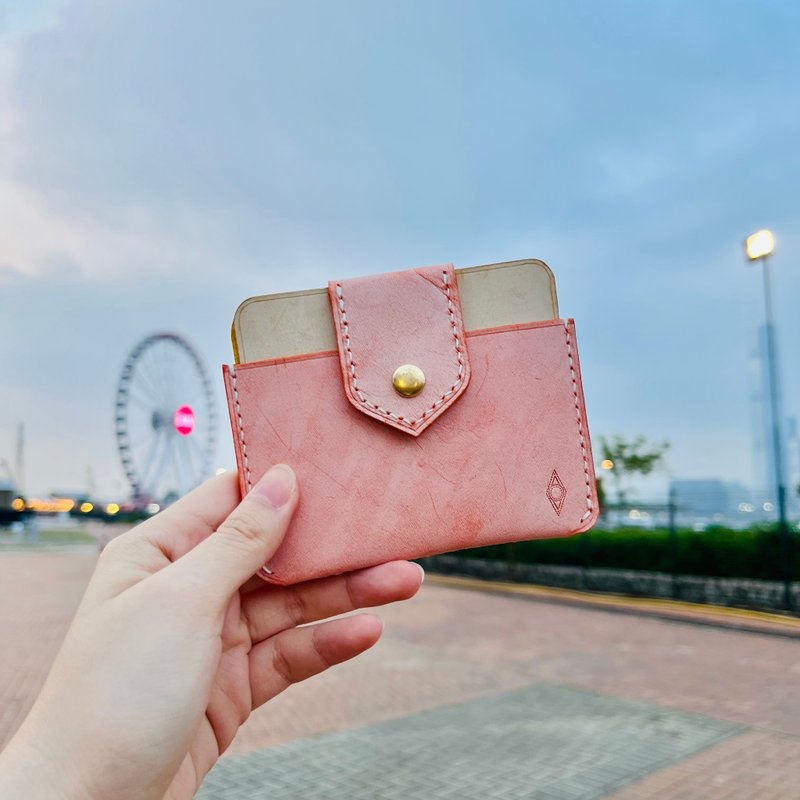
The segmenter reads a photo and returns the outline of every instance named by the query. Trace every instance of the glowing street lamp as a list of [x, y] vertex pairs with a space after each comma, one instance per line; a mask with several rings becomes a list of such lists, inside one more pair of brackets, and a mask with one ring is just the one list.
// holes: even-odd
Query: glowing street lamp
[[773, 233], [765, 228], [747, 237], [745, 241], [745, 249], [748, 260], [753, 261], [768, 257], [774, 251], [775, 241]]
[[[745, 253], [751, 263], [761, 262], [762, 267], [765, 309], [765, 327], [772, 428], [775, 485], [777, 501], [779, 530], [782, 544], [782, 558], [784, 574], [784, 605], [788, 610], [792, 605], [790, 562], [790, 542], [786, 516], [786, 489], [784, 483], [782, 464], [782, 442], [778, 395], [778, 369], [775, 348], [771, 290], [769, 271], [769, 258], [775, 247], [775, 238], [771, 231], [763, 229], [752, 234], [745, 239]], [[766, 502], [763, 508], [767, 509]]]

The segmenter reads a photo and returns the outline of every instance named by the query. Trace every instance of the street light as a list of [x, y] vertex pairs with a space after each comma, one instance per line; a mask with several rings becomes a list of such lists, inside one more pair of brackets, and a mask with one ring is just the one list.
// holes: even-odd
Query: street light
[[774, 236], [771, 231], [763, 229], [745, 238], [745, 248], [748, 259], [752, 261], [768, 257], [774, 251], [775, 241]]
[[784, 585], [784, 606], [788, 609], [792, 607], [790, 558], [790, 536], [786, 518], [786, 490], [783, 477], [781, 423], [779, 410], [777, 368], [774, 335], [771, 290], [769, 272], [769, 256], [774, 252], [775, 240], [771, 231], [763, 229], [747, 237], [745, 241], [746, 256], [751, 263], [762, 262], [766, 326], [765, 326], [772, 429], [775, 485], [778, 509], [779, 533], [781, 537]]

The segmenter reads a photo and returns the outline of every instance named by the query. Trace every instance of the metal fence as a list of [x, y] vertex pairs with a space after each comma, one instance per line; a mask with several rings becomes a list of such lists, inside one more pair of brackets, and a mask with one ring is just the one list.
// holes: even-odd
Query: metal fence
[[[692, 602], [773, 611], [786, 611], [784, 582], [743, 578], [728, 578], [645, 571], [542, 564], [517, 563], [512, 560], [483, 559], [454, 554], [421, 559], [424, 568], [433, 573], [467, 576], [490, 580], [526, 583], [584, 591], [604, 592], [632, 596], [674, 599]], [[791, 609], [800, 609], [800, 581], [789, 584]]]

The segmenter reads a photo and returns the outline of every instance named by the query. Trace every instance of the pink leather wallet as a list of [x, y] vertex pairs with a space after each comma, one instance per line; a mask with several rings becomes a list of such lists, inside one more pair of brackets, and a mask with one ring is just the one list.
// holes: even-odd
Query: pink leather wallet
[[598, 517], [598, 504], [573, 319], [558, 319], [465, 331], [455, 272], [451, 264], [330, 282], [328, 290], [338, 349], [222, 367], [243, 495], [273, 463], [288, 462], [298, 474], [301, 496], [298, 510], [281, 548], [259, 574], [269, 581], [285, 585], [399, 559], [407, 559], [497, 543], [574, 534], [589, 529]]

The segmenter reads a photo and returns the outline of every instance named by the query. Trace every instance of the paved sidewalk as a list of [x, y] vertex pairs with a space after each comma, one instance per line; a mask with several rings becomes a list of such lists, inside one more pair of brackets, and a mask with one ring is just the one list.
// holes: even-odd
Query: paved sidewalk
[[272, 797], [288, 800], [402, 798], [550, 798], [564, 800], [597, 797], [726, 739], [739, 730], [734, 725], [680, 712], [653, 709], [650, 705], [617, 700], [565, 687], [538, 684], [528, 688], [448, 706], [341, 733], [299, 741], [270, 750], [225, 760], [212, 772], [199, 796], [203, 799]]
[[[201, 798], [388, 798], [601, 798], [624, 800], [797, 798], [800, 785], [800, 641], [788, 637], [706, 627], [675, 621], [429, 583], [415, 600], [383, 610], [387, 633], [371, 653], [290, 690], [253, 715], [201, 791]], [[0, 744], [8, 738], [37, 692], [91, 570], [94, 558], [89, 554], [5, 553], [0, 558]]]

